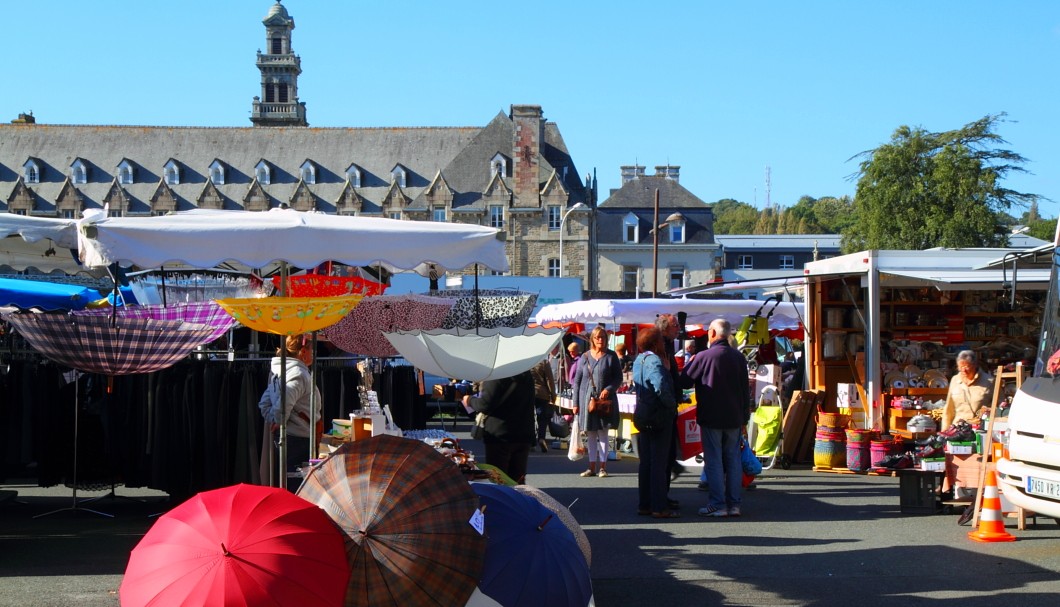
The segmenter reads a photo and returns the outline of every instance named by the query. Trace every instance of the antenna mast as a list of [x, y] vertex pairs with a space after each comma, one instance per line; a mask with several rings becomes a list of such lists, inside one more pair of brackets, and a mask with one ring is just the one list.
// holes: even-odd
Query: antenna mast
[[765, 203], [766, 208], [772, 209], [771, 196], [771, 167], [767, 165], [765, 168], [765, 194], [766, 198]]

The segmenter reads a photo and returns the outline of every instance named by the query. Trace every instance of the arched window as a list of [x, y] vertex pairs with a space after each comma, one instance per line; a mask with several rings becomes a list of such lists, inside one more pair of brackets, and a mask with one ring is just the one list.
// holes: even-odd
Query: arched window
[[178, 185], [180, 182], [180, 178], [179, 167], [176, 162], [171, 160], [164, 166], [164, 174], [165, 182], [169, 185]]
[[346, 177], [347, 179], [353, 187], [361, 187], [362, 177], [362, 171], [355, 165], [350, 165], [346, 170]]
[[639, 243], [639, 221], [636, 215], [630, 212], [623, 220], [623, 242], [628, 243]]
[[268, 185], [271, 181], [271, 171], [267, 162], [263, 161], [259, 161], [255, 168], [255, 176], [258, 182], [263, 185]]
[[83, 184], [87, 183], [87, 177], [88, 173], [87, 166], [81, 159], [77, 159], [71, 166], [71, 172], [70, 176], [71, 180], [74, 184]]
[[316, 176], [315, 166], [312, 162], [307, 160], [307, 161], [303, 163], [300, 169], [301, 179], [307, 184], [316, 184], [315, 174]]
[[214, 185], [223, 185], [225, 182], [225, 173], [223, 164], [219, 161], [214, 161], [210, 166], [209, 172], [211, 181]]
[[134, 175], [133, 166], [126, 160], [124, 160], [117, 166], [118, 178], [119, 183], [125, 185], [133, 183]]
[[403, 188], [406, 187], [407, 179], [407, 173], [404, 167], [399, 164], [394, 167], [391, 172], [392, 178], [392, 183], [397, 183], [398, 186]]
[[35, 161], [31, 159], [26, 162], [23, 166], [23, 179], [26, 184], [36, 184], [40, 183], [40, 171], [39, 167]]

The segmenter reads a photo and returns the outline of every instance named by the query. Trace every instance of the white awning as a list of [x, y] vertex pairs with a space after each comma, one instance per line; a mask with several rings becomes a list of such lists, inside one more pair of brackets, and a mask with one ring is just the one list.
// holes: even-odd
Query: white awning
[[958, 290], [998, 290], [1004, 286], [1011, 287], [1015, 278], [1016, 289], [1037, 290], [1045, 290], [1048, 286], [1050, 271], [1043, 269], [1022, 269], [1014, 274], [1011, 270], [901, 270], [893, 269], [880, 271], [880, 283], [882, 287], [936, 286], [941, 289]]
[[802, 276], [793, 276], [788, 277], [734, 281], [719, 283], [709, 283], [667, 291], [665, 294], [676, 297], [687, 295], [727, 291], [771, 289], [783, 291], [785, 287], [798, 288], [806, 285], [806, 278]]

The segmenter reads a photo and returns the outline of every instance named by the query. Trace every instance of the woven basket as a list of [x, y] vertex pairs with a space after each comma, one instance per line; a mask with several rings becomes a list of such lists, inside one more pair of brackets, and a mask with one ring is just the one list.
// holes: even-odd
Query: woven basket
[[877, 438], [878, 434], [875, 430], [851, 428], [847, 428], [845, 432], [846, 434], [846, 440], [849, 442], [867, 442]]
[[846, 428], [850, 421], [850, 416], [844, 414], [834, 413], [822, 411], [818, 411], [816, 418], [816, 422], [818, 426], [823, 426], [833, 428]]
[[817, 439], [815, 440], [814, 457], [814, 465], [818, 468], [842, 468], [846, 466], [847, 457], [845, 441], [840, 441]]

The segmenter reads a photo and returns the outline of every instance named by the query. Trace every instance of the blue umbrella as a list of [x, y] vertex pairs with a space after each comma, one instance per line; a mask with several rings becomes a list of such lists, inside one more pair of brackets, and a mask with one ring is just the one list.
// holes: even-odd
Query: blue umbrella
[[84, 309], [88, 304], [103, 297], [99, 291], [84, 286], [26, 279], [18, 279], [0, 278], [0, 305], [9, 305], [24, 309], [37, 308], [47, 311]]
[[506, 607], [539, 607], [543, 605], [557, 605], [580, 607], [588, 605], [592, 597], [589, 566], [572, 533], [555, 514], [535, 499], [510, 487], [485, 483], [471, 483], [485, 508], [484, 514], [487, 543], [484, 568], [479, 584], [479, 591]]

